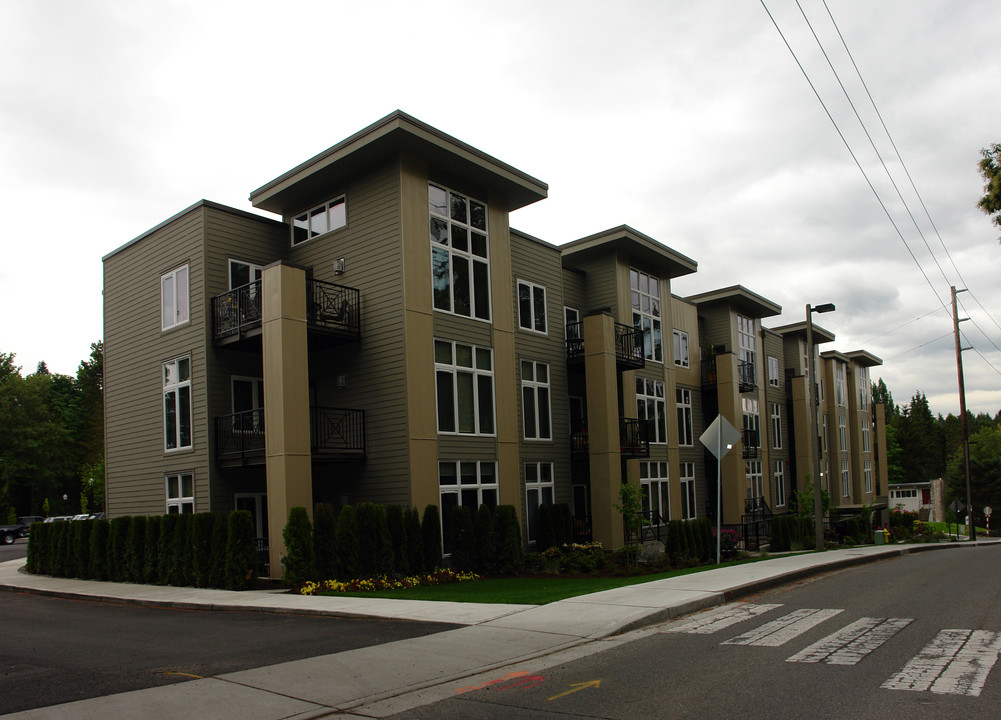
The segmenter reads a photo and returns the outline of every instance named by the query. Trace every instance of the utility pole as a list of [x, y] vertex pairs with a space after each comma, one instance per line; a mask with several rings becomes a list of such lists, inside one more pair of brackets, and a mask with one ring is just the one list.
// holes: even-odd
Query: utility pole
[[971, 485], [968, 427], [965, 394], [965, 386], [962, 359], [962, 350], [959, 327], [957, 292], [962, 292], [966, 290], [957, 291], [956, 286], [951, 287], [957, 365], [962, 439], [966, 487], [966, 501], [968, 517], [969, 536], [970, 540], [976, 540], [976, 530], [973, 512]]

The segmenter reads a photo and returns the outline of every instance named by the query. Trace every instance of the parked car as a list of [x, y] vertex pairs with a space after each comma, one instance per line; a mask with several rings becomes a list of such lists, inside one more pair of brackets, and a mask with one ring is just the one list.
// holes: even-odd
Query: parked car
[[42, 522], [48, 523], [61, 522], [65, 521], [69, 521], [73, 519], [72, 516], [51, 516], [47, 518]]
[[5, 545], [13, 544], [16, 539], [23, 537], [22, 532], [24, 526], [17, 524], [19, 525], [0, 525], [0, 542]]
[[21, 524], [22, 528], [20, 537], [28, 537], [30, 532], [31, 525], [35, 522], [43, 522], [45, 518], [41, 516], [23, 516], [18, 518], [18, 522]]
[[86, 514], [79, 514], [72, 516], [71, 520], [75, 521], [82, 520], [86, 520], [93, 519], [93, 516], [85, 513]]

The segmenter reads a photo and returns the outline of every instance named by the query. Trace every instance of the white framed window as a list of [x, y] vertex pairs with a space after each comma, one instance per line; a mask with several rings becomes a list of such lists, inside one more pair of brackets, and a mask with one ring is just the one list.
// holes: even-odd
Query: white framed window
[[444, 553], [450, 553], [452, 549], [450, 542], [452, 535], [452, 509], [457, 506], [469, 507], [475, 512], [480, 505], [487, 505], [493, 509], [497, 507], [499, 494], [496, 463], [492, 460], [439, 461], [439, 488], [441, 521], [443, 533]]
[[267, 516], [267, 497], [266, 493], [235, 493], [234, 498], [234, 510], [244, 510], [250, 512], [254, 519], [255, 533], [255, 537], [259, 539], [264, 539], [268, 537]]
[[747, 460], [745, 464], [746, 488], [747, 498], [758, 498], [763, 497], [763, 483], [762, 462], [759, 460]]
[[859, 409], [862, 411], [867, 411], [869, 406], [869, 401], [871, 390], [869, 371], [869, 367], [859, 366], [856, 370], [856, 382], [859, 394]]
[[189, 265], [184, 265], [161, 276], [161, 330], [167, 330], [184, 324], [189, 321]]
[[826, 402], [826, 391], [825, 380], [822, 373], [819, 378], [818, 387], [818, 392], [819, 402], [822, 403]]
[[641, 498], [644, 512], [653, 513], [652, 521], [656, 523], [666, 523], [670, 518], [669, 463], [661, 461], [640, 461], [640, 469]]
[[553, 464], [545, 462], [531, 463], [525, 463], [525, 478], [528, 540], [533, 543], [537, 538], [536, 534], [538, 511], [540, 505], [553, 505], [554, 499]]
[[675, 329], [673, 333], [674, 364], [678, 366], [687, 368], [690, 367], [689, 342], [688, 333]]
[[772, 449], [782, 449], [783, 445], [781, 414], [781, 403], [771, 403], [770, 406], [771, 411], [770, 416], [772, 436]]
[[546, 287], [522, 280], [517, 281], [519, 309], [519, 328], [543, 334], [547, 334]]
[[850, 496], [850, 483], [849, 460], [841, 460], [841, 467], [842, 495], [846, 498]]
[[564, 312], [565, 334], [567, 339], [579, 339], [583, 337], [582, 328], [578, 323], [582, 322], [579, 310], [564, 305]]
[[644, 357], [648, 360], [663, 362], [662, 335], [662, 312], [658, 278], [630, 268], [631, 302], [634, 328], [643, 332]]
[[166, 514], [187, 514], [194, 513], [194, 474], [189, 473], [177, 473], [165, 475], [166, 495]]
[[873, 473], [872, 460], [867, 459], [863, 461], [863, 471], [864, 477], [865, 493], [870, 494], [873, 492]]
[[772, 356], [768, 356], [768, 385], [774, 387], [779, 387], [780, 383], [780, 375], [778, 358]]
[[190, 360], [187, 356], [163, 363], [162, 368], [163, 405], [164, 411], [164, 444], [165, 450], [183, 449], [192, 447], [191, 379], [190, 374]]
[[829, 441], [828, 414], [824, 413], [822, 417], [822, 452], [825, 454], [829, 452]]
[[492, 349], [446, 340], [434, 339], [437, 407], [438, 433], [495, 435], [493, 358]]
[[838, 406], [845, 406], [847, 396], [845, 382], [845, 366], [840, 363], [836, 365], [836, 402]]
[[551, 402], [549, 365], [541, 362], [521, 360], [523, 433], [526, 440], [552, 440], [551, 417]]
[[680, 388], [676, 388], [676, 405], [678, 425], [679, 446], [692, 446], [694, 443], [694, 433], [691, 390]]
[[871, 452], [871, 428], [867, 418], [862, 418], [861, 423], [862, 451], [866, 453]]
[[293, 217], [291, 224], [291, 244], [294, 246], [318, 236], [338, 229], [346, 225], [346, 204], [344, 195], [340, 195], [303, 213]]
[[636, 387], [637, 419], [647, 420], [649, 427], [649, 442], [654, 443], [667, 443], [665, 388], [663, 381], [637, 377], [635, 381]]
[[487, 208], [485, 204], [435, 184], [429, 184], [430, 242], [431, 246], [433, 306], [435, 310], [486, 321], [491, 321], [488, 235], [487, 228]]
[[737, 325], [739, 360], [751, 363], [753, 367], [756, 357], [756, 321], [752, 318], [746, 317], [739, 314], [736, 317]]
[[229, 271], [229, 289], [235, 289], [261, 279], [263, 270], [262, 266], [257, 264], [235, 259], [229, 259], [228, 265]]
[[691, 462], [682, 462], [680, 465], [681, 475], [680, 479], [681, 495], [681, 511], [682, 519], [688, 520], [697, 518], [696, 501], [695, 474], [695, 463]]
[[779, 460], [774, 462], [774, 472], [773, 476], [775, 483], [775, 494], [774, 505], [777, 507], [783, 507], [786, 503], [785, 470], [785, 460]]
[[843, 415], [838, 415], [839, 435], [839, 446], [840, 452], [844, 453], [848, 451], [847, 418]]

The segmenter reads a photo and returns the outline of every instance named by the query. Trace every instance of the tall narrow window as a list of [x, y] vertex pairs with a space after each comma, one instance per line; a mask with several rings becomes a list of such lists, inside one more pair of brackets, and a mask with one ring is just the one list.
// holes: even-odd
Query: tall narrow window
[[692, 462], [681, 462], [681, 477], [680, 479], [682, 508], [681, 509], [682, 519], [688, 520], [697, 518], [696, 503], [695, 476], [695, 464]]
[[760, 460], [750, 460], [745, 462], [746, 488], [747, 498], [752, 499], [763, 497], [763, 487], [762, 464]]
[[186, 357], [169, 361], [162, 366], [165, 450], [171, 450], [192, 447], [190, 359]]
[[547, 333], [546, 306], [546, 288], [526, 281], [517, 281], [519, 304], [519, 326], [523, 329], [530, 330], [541, 333]]
[[166, 274], [161, 277], [161, 308], [162, 330], [166, 330], [188, 322], [189, 318], [189, 267], [185, 265]]
[[548, 440], [552, 438], [550, 392], [549, 364], [523, 360], [521, 364], [522, 384], [522, 403], [524, 438], [528, 440]]
[[494, 413], [494, 381], [491, 349], [455, 342], [435, 339], [435, 356], [438, 432], [443, 433], [478, 434], [491, 435], [495, 434]]
[[166, 491], [166, 514], [186, 514], [194, 512], [194, 479], [192, 473], [178, 473], [165, 475]]
[[863, 461], [863, 469], [865, 488], [865, 493], [870, 494], [873, 492], [873, 471], [872, 460], [867, 459]]
[[849, 460], [842, 460], [841, 465], [842, 493], [843, 497], [850, 497], [850, 483]]
[[845, 370], [845, 366], [839, 363], [836, 367], [836, 401], [838, 406], [846, 406]]
[[690, 366], [689, 345], [688, 333], [675, 329], [673, 332], [674, 365], [686, 368]]
[[487, 208], [485, 204], [431, 183], [429, 189], [430, 236], [432, 259], [432, 283], [433, 305], [436, 310], [489, 321], [491, 319], [487, 222]]
[[760, 448], [760, 422], [758, 400], [756, 397], [741, 397], [743, 422], [743, 439], [745, 447], [756, 448]]
[[662, 337], [662, 313], [659, 280], [655, 277], [634, 269], [630, 269], [631, 301], [634, 328], [643, 332], [644, 357], [649, 360], [663, 362]]
[[771, 403], [771, 412], [770, 416], [772, 435], [772, 449], [779, 449], [783, 448], [781, 414], [781, 404], [777, 403]]
[[525, 463], [526, 508], [528, 517], [528, 539], [531, 543], [537, 539], [537, 526], [538, 510], [541, 505], [552, 505], [554, 501], [553, 463], [540, 462], [538, 463]]
[[839, 451], [845, 454], [848, 450], [847, 418], [843, 415], [838, 415], [839, 433]]
[[776, 507], [783, 507], [786, 503], [785, 472], [785, 462], [782, 460], [777, 460], [774, 465], [775, 497], [774, 503]]
[[440, 510], [444, 551], [449, 554], [454, 549], [454, 529], [452, 525], [453, 508], [457, 506], [468, 507], [475, 511], [480, 505], [486, 505], [492, 509], [496, 508], [498, 504], [497, 466], [495, 461], [461, 460], [463, 461], [439, 461], [439, 480]]
[[667, 462], [649, 461], [642, 461], [640, 465], [640, 480], [643, 511], [649, 514], [647, 518], [654, 525], [666, 523], [670, 518], [669, 466]]
[[773, 387], [779, 387], [780, 383], [780, 375], [778, 358], [769, 355], [768, 360], [768, 384]]
[[649, 442], [654, 443], [667, 443], [665, 390], [663, 381], [637, 377], [636, 386], [637, 418], [641, 420], [647, 420], [649, 427]]
[[739, 354], [739, 360], [750, 363], [753, 366], [755, 362], [756, 352], [755, 319], [737, 314], [737, 321], [738, 340]]
[[861, 423], [862, 449], [863, 452], [867, 453], [871, 452], [871, 429], [869, 423], [868, 418], [862, 418]]
[[688, 389], [676, 388], [676, 404], [678, 424], [679, 446], [692, 446], [694, 443], [694, 434], [692, 408], [691, 390]]
[[856, 383], [859, 394], [859, 410], [863, 411], [867, 411], [869, 406], [869, 400], [872, 389], [870, 383], [869, 368], [861, 366], [856, 369]]

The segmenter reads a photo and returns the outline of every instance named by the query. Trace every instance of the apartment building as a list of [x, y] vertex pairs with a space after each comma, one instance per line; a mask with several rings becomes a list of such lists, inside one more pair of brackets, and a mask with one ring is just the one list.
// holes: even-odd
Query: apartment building
[[[528, 543], [534, 539], [534, 516], [540, 503], [569, 502], [578, 532], [615, 548], [624, 541], [617, 491], [624, 480], [639, 485], [651, 522], [715, 515], [716, 470], [697, 439], [718, 412], [743, 430], [743, 452], [724, 461], [723, 518], [734, 523], [750, 512], [781, 512], [797, 480], [790, 463], [802, 453], [790, 423], [804, 413], [802, 358], [791, 355], [788, 335], [761, 327], [761, 320], [779, 313], [779, 306], [739, 286], [688, 298], [672, 295], [672, 280], [697, 272], [697, 262], [626, 225], [558, 246], [509, 228], [509, 213], [548, 196], [547, 184], [401, 112], [395, 112], [253, 191], [249, 199], [260, 215], [201, 200], [104, 257], [107, 510], [110, 516], [248, 509], [256, 517], [258, 537], [270, 541], [272, 574], [280, 573], [281, 533], [291, 506], [366, 501], [440, 507], [446, 524], [451, 506], [515, 505]], [[823, 360], [837, 379], [836, 361], [844, 364], [852, 448], [866, 448], [866, 418], [875, 429], [864, 371], [879, 360], [862, 352]], [[852, 500], [866, 501], [866, 457], [849, 454]]]

